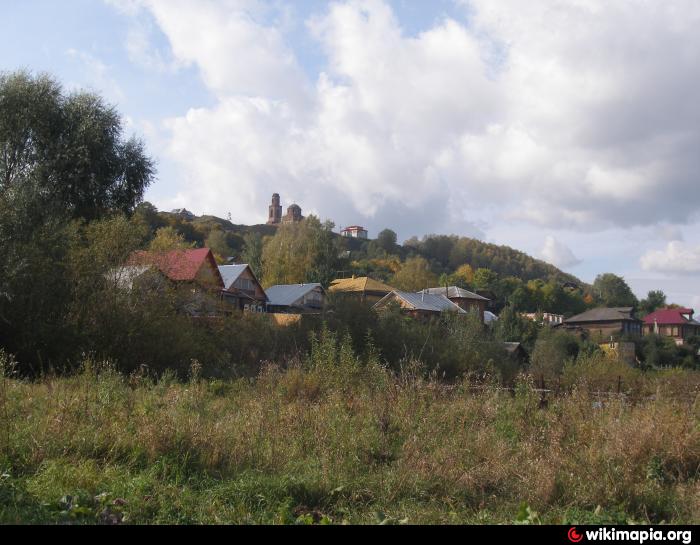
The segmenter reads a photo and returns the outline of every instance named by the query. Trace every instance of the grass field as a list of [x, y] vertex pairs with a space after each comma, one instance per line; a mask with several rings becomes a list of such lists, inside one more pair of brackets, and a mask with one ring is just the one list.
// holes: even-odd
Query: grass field
[[636, 386], [638, 396], [596, 398], [589, 393], [585, 381], [550, 399], [544, 409], [533, 386], [524, 378], [512, 392], [489, 386], [475, 390], [467, 381], [449, 388], [408, 371], [396, 377], [375, 364], [360, 366], [351, 355], [341, 354], [332, 368], [320, 361], [284, 371], [268, 366], [255, 380], [219, 381], [199, 379], [195, 365], [192, 378], [184, 383], [166, 375], [157, 381], [137, 376], [125, 377], [104, 366], [90, 366], [77, 376], [29, 381], [4, 378], [0, 394], [0, 523], [511, 523], [700, 522], [700, 403], [697, 399], [700, 372], [682, 371], [645, 375]]

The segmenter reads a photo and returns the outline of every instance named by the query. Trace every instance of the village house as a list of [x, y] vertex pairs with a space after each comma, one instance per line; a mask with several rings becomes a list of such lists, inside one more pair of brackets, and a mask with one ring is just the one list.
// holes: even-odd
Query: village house
[[223, 299], [238, 309], [247, 312], [266, 312], [266, 306], [268, 298], [264, 290], [251, 269], [248, 264], [233, 264], [218, 267], [224, 283]]
[[367, 277], [358, 277], [352, 276], [351, 278], [343, 279], [337, 279], [332, 281], [328, 291], [336, 295], [351, 296], [368, 303], [376, 303], [394, 290], [394, 288], [374, 279]]
[[216, 313], [216, 304], [224, 287], [224, 282], [212, 253], [207, 247], [199, 249], [181, 249], [163, 252], [137, 251], [131, 255], [124, 270], [129, 272], [123, 274], [123, 278], [128, 278], [129, 289], [150, 271], [157, 271], [174, 286], [184, 288], [189, 295], [186, 299], [182, 301], [184, 311], [192, 315], [197, 316]]
[[421, 293], [434, 294], [439, 294], [443, 295], [462, 309], [467, 312], [473, 311], [477, 312], [482, 322], [484, 321], [484, 313], [489, 300], [485, 297], [456, 286], [433, 288], [424, 289]]
[[564, 315], [557, 314], [545, 312], [535, 312], [531, 313], [525, 313], [521, 314], [521, 316], [531, 321], [536, 322], [542, 325], [547, 325], [552, 326], [560, 324], [564, 321]]
[[368, 239], [368, 231], [364, 227], [360, 226], [350, 226], [341, 230], [341, 236], [348, 238]]
[[319, 313], [323, 307], [325, 300], [325, 292], [320, 283], [310, 283], [308, 284], [276, 285], [271, 287], [266, 290], [268, 301], [267, 306], [268, 312], [275, 313], [300, 314]]
[[642, 332], [642, 321], [634, 317], [632, 307], [618, 307], [616, 308], [600, 308], [592, 309], [567, 319], [561, 323], [553, 326], [569, 331], [579, 333], [599, 342], [622, 336], [640, 336]]
[[696, 335], [700, 335], [700, 323], [693, 318], [694, 310], [689, 308], [668, 308], [658, 310], [648, 315], [644, 319], [644, 335], [657, 334], [672, 338], [678, 346], [685, 344], [688, 338]]
[[428, 319], [439, 315], [444, 312], [451, 312], [459, 314], [466, 314], [466, 311], [456, 304], [451, 301], [443, 294], [432, 294], [423, 292], [417, 293], [394, 290], [375, 304], [373, 308], [379, 312], [385, 311], [393, 305], [398, 305], [404, 314], [420, 319]]

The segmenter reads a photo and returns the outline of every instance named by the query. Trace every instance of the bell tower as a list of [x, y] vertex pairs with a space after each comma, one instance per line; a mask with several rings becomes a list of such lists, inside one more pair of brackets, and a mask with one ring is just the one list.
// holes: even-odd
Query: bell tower
[[269, 207], [269, 214], [267, 224], [270, 225], [276, 225], [281, 223], [282, 211], [282, 207], [280, 203], [280, 194], [274, 193], [272, 197], [271, 205]]

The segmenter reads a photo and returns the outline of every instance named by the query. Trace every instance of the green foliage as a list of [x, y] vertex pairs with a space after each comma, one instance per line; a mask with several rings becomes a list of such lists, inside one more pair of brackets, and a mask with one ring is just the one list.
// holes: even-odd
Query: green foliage
[[438, 277], [431, 271], [430, 266], [427, 260], [421, 257], [414, 257], [406, 260], [399, 271], [393, 277], [391, 281], [393, 286], [400, 290], [416, 292], [427, 288], [438, 286]]
[[263, 275], [263, 263], [262, 259], [263, 255], [263, 237], [258, 233], [246, 233], [243, 238], [244, 242], [244, 249], [241, 257], [241, 261], [249, 265], [257, 279], [262, 279]]
[[641, 300], [639, 304], [639, 309], [643, 316], [651, 313], [661, 308], [666, 307], [667, 303], [666, 296], [662, 290], [652, 290], [648, 292], [647, 298]]
[[548, 328], [544, 328], [538, 338], [531, 356], [531, 363], [530, 372], [539, 379], [543, 379], [548, 382], [553, 380], [560, 376], [566, 363], [575, 359], [579, 352], [580, 346], [578, 339], [574, 336], [568, 333]]
[[376, 242], [380, 248], [381, 248], [388, 254], [394, 253], [396, 251], [397, 235], [395, 232], [390, 229], [384, 229], [378, 234]]
[[611, 273], [607, 273], [596, 276], [593, 286], [593, 294], [604, 306], [611, 307], [635, 307], [639, 304], [637, 299], [623, 278]]
[[301, 222], [281, 225], [274, 236], [265, 241], [262, 253], [263, 274], [262, 279], [263, 285], [290, 284], [319, 282], [327, 286], [334, 277], [338, 258], [338, 250], [332, 235], [333, 224], [328, 222], [323, 224], [314, 216], [309, 216]]
[[34, 222], [39, 219], [33, 215], [94, 219], [113, 212], [129, 213], [133, 210], [154, 177], [154, 162], [145, 155], [143, 144], [135, 138], [123, 140], [120, 115], [97, 95], [81, 92], [66, 95], [58, 82], [47, 75], [35, 76], [22, 71], [0, 74], [0, 193], [3, 198], [18, 198], [16, 202], [31, 210]]

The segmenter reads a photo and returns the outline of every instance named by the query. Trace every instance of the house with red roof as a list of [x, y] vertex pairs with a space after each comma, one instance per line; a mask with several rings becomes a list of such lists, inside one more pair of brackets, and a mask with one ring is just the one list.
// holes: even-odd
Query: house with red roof
[[648, 315], [644, 319], [644, 324], [643, 329], [645, 335], [656, 334], [668, 337], [673, 338], [677, 345], [683, 345], [689, 337], [696, 335], [700, 335], [700, 323], [694, 319], [694, 310], [689, 308], [668, 308], [658, 310]]
[[219, 315], [219, 303], [222, 292], [225, 288], [224, 282], [212, 253], [207, 247], [200, 249], [181, 249], [163, 252], [141, 251], [134, 252], [119, 273], [124, 288], [132, 289], [135, 283], [143, 287], [147, 285], [159, 291], [163, 290], [169, 285], [177, 289], [171, 292], [172, 297], [171, 301], [181, 310], [189, 315], [197, 317]]
[[199, 249], [180, 249], [164, 252], [138, 251], [133, 253], [128, 262], [128, 266], [141, 267], [148, 266], [157, 268], [165, 277], [174, 282], [181, 283], [191, 283], [203, 288], [215, 290], [224, 290], [224, 282], [210, 248], [201, 248]]

